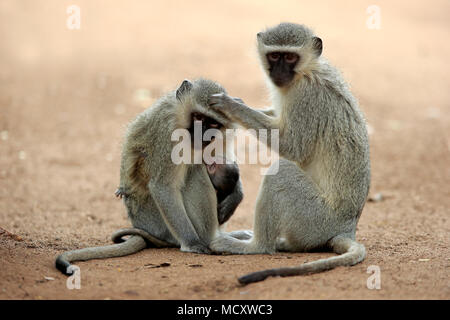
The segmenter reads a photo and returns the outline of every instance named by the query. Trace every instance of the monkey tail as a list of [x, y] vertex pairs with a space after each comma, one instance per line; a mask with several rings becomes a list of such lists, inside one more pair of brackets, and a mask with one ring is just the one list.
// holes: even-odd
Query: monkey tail
[[337, 256], [310, 262], [294, 267], [290, 267], [269, 269], [248, 274], [238, 278], [239, 283], [246, 284], [262, 281], [269, 277], [279, 276], [284, 277], [302, 275], [317, 273], [329, 270], [339, 266], [349, 266], [354, 265], [364, 260], [366, 253], [364, 245], [358, 243], [352, 239], [344, 236], [336, 236], [329, 241], [328, 244], [335, 253], [340, 254]]
[[114, 232], [111, 237], [113, 242], [116, 243], [120, 243], [124, 241], [125, 241], [122, 237], [129, 235], [136, 235], [140, 236], [147, 241], [148, 244], [159, 248], [168, 247], [174, 247], [176, 246], [172, 244], [163, 240], [161, 240], [155, 237], [149, 233], [141, 229], [135, 228], [123, 228], [125, 229], [120, 229]]
[[82, 249], [64, 252], [56, 258], [55, 265], [57, 269], [66, 275], [72, 275], [73, 271], [71, 267], [71, 262], [76, 261], [84, 261], [94, 259], [100, 259], [124, 256], [132, 254], [146, 248], [147, 244], [143, 237], [137, 235], [133, 235], [124, 242], [106, 246], [86, 248]]

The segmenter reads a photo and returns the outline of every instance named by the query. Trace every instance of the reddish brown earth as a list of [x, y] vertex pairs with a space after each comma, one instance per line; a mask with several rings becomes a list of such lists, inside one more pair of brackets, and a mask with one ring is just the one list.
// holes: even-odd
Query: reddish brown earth
[[[377, 1], [381, 9], [381, 30], [371, 30], [366, 27], [367, 8], [373, 1], [326, 1], [304, 4], [299, 1], [262, 1], [192, 2], [155, 4], [145, 1], [62, 1], [58, 0], [20, 1], [0, 1], [0, 226], [11, 233], [0, 231], [0, 299], [171, 299], [449, 299], [450, 133], [450, 71], [448, 59], [450, 55], [450, 3], [446, 0], [428, 1]], [[329, 253], [310, 253], [240, 256], [213, 256], [183, 253], [176, 249], [145, 250], [129, 257], [77, 263], [81, 269], [81, 290], [67, 290], [66, 279], [53, 266], [55, 256], [64, 250], [107, 244], [112, 231], [129, 225], [122, 203], [114, 198], [113, 193], [118, 184], [121, 141], [126, 124], [162, 93], [177, 86], [184, 78], [207, 77], [221, 82], [232, 95], [242, 97], [248, 104], [261, 107], [269, 104], [262, 73], [258, 66], [254, 47], [256, 31], [282, 21], [300, 22], [312, 26], [324, 41], [324, 55], [345, 74], [371, 126], [372, 194], [383, 193], [384, 201], [367, 203], [359, 224], [357, 239], [367, 247], [368, 255], [364, 262], [353, 267], [341, 267], [325, 273], [300, 277], [276, 278], [244, 287], [237, 285], [236, 276], [264, 268], [293, 265], [333, 255]], [[228, 226], [229, 230], [252, 227], [253, 207], [261, 178], [258, 166], [241, 166], [246, 197]], [[74, 3], [81, 7], [81, 30], [66, 29], [66, 7]], [[369, 290], [366, 286], [369, 265], [378, 265], [381, 271], [381, 290]], [[164, 262], [171, 266], [155, 268]]]

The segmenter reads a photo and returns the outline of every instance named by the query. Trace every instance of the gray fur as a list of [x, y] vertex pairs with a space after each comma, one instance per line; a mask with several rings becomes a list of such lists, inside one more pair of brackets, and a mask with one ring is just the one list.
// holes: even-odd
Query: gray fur
[[262, 41], [267, 45], [274, 46], [294, 46], [299, 47], [303, 45], [307, 40], [313, 37], [313, 32], [308, 28], [306, 26], [292, 23], [282, 23], [276, 26], [266, 29], [266, 31], [258, 33], [258, 38]]
[[[216, 193], [204, 164], [174, 164], [171, 159], [172, 148], [176, 142], [171, 142], [171, 134], [176, 129], [189, 128], [192, 112], [201, 112], [228, 127], [231, 123], [226, 117], [206, 107], [208, 97], [213, 94], [226, 92], [219, 84], [204, 78], [192, 82], [185, 80], [180, 87], [161, 98], [137, 117], [128, 127], [123, 146], [120, 173], [120, 186], [115, 195], [122, 198], [133, 227], [132, 229], [120, 230], [113, 235], [113, 242], [120, 242], [123, 235], [133, 235], [124, 242], [105, 247], [89, 248], [66, 252], [59, 256], [56, 261], [57, 268], [65, 273], [71, 261], [120, 256], [134, 253], [146, 247], [145, 240], [155, 246], [180, 247], [182, 251], [202, 253], [210, 253], [209, 243], [220, 233], [218, 219]], [[251, 238], [251, 232], [232, 232], [237, 238], [246, 239]]]
[[283, 23], [258, 35], [258, 45], [263, 66], [269, 74], [265, 55], [273, 48], [279, 52], [281, 46], [288, 46], [287, 50], [299, 53], [301, 62], [295, 69], [297, 73], [293, 81], [281, 89], [269, 81], [274, 107], [264, 112], [253, 109], [224, 94], [213, 95], [209, 100], [212, 110], [219, 111], [246, 128], [280, 129], [279, 153], [282, 158], [279, 162], [279, 172], [275, 175], [268, 175], [264, 178], [257, 198], [254, 227], [254, 237], [250, 240], [241, 241], [224, 234], [209, 245], [214, 251], [241, 254], [272, 253], [279, 251], [304, 252], [328, 247], [340, 256], [308, 263], [297, 267], [264, 271], [239, 278], [242, 284], [263, 280], [268, 276], [286, 276], [324, 271], [340, 265], [353, 265], [363, 260], [365, 256], [364, 246], [355, 242], [356, 226], [365, 203], [370, 183], [369, 145], [365, 121], [356, 101], [339, 72], [317, 53], [317, 39], [309, 29], [301, 25]]

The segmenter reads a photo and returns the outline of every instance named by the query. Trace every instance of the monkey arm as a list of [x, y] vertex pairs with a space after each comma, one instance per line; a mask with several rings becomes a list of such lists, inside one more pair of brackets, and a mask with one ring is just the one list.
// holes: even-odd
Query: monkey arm
[[278, 128], [276, 119], [267, 115], [262, 111], [255, 109], [249, 107], [239, 100], [222, 93], [218, 94], [210, 95], [208, 102], [209, 106], [216, 111], [224, 113], [228, 117], [239, 123], [247, 129], [265, 129], [269, 131]]
[[232, 193], [231, 193], [224, 199], [218, 204], [218, 220], [220, 225], [228, 221], [235, 211], [237, 207], [243, 199], [243, 192], [241, 180], [238, 180], [234, 189]]
[[[277, 149], [284, 150], [289, 147], [285, 139], [281, 139], [281, 133], [278, 131], [278, 139], [272, 140], [273, 129], [280, 130], [279, 125], [279, 119], [268, 115], [273, 113], [273, 109], [261, 110], [254, 109], [246, 105], [239, 99], [233, 98], [225, 94], [214, 94], [209, 97], [208, 104], [215, 111], [224, 113], [229, 118], [233, 121], [235, 121], [247, 129], [253, 129], [257, 130], [261, 129], [265, 129], [267, 134], [264, 139], [259, 140], [272, 148], [272, 142], [278, 143]], [[257, 132], [257, 138], [260, 138], [260, 132]]]
[[161, 181], [153, 181], [151, 180], [148, 185], [150, 193], [153, 199], [158, 207], [163, 218], [166, 224], [173, 235], [180, 243], [182, 251], [201, 253], [209, 253], [208, 245], [203, 243], [202, 242], [187, 214], [183, 202], [182, 193], [178, 188]]

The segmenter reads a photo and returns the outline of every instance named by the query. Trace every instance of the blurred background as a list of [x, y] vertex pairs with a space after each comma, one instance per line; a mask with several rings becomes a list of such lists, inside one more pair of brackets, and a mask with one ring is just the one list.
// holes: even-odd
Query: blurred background
[[[446, 0], [420, 1], [223, 1], [1, 0], [0, 6], [0, 231], [0, 251], [0, 298], [258, 298], [450, 298], [449, 266], [450, 148], [450, 71], [448, 59], [450, 55], [450, 2]], [[350, 268], [341, 268], [325, 274], [287, 279], [273, 279], [254, 285], [257, 290], [244, 291], [236, 286], [235, 276], [257, 269], [305, 262], [328, 254], [281, 254], [276, 256], [218, 257], [184, 254], [172, 249], [142, 252], [131, 257], [80, 265], [89, 271], [87, 289], [74, 292], [65, 289], [65, 279], [53, 269], [54, 256], [63, 250], [108, 243], [111, 232], [129, 224], [122, 204], [112, 195], [119, 182], [119, 167], [122, 138], [127, 123], [162, 94], [177, 87], [184, 78], [206, 77], [218, 81], [233, 95], [256, 107], [270, 105], [263, 74], [258, 64], [255, 45], [257, 31], [284, 21], [302, 23], [311, 27], [323, 40], [325, 56], [342, 71], [367, 118], [371, 142], [372, 182], [370, 197], [376, 200], [367, 204], [359, 224], [358, 239], [368, 248], [368, 257], [363, 264]], [[261, 177], [257, 166], [243, 165], [241, 169], [245, 198], [229, 225], [229, 230], [252, 227], [254, 205]], [[380, 265], [383, 275], [382, 290], [368, 290], [365, 284], [368, 265]], [[140, 268], [147, 261], [158, 261], [172, 263], [170, 270]], [[142, 276], [152, 281], [151, 287], [142, 286]], [[188, 264], [198, 263], [204, 262], [203, 268], [191, 269]], [[48, 275], [58, 281], [41, 280]]]

